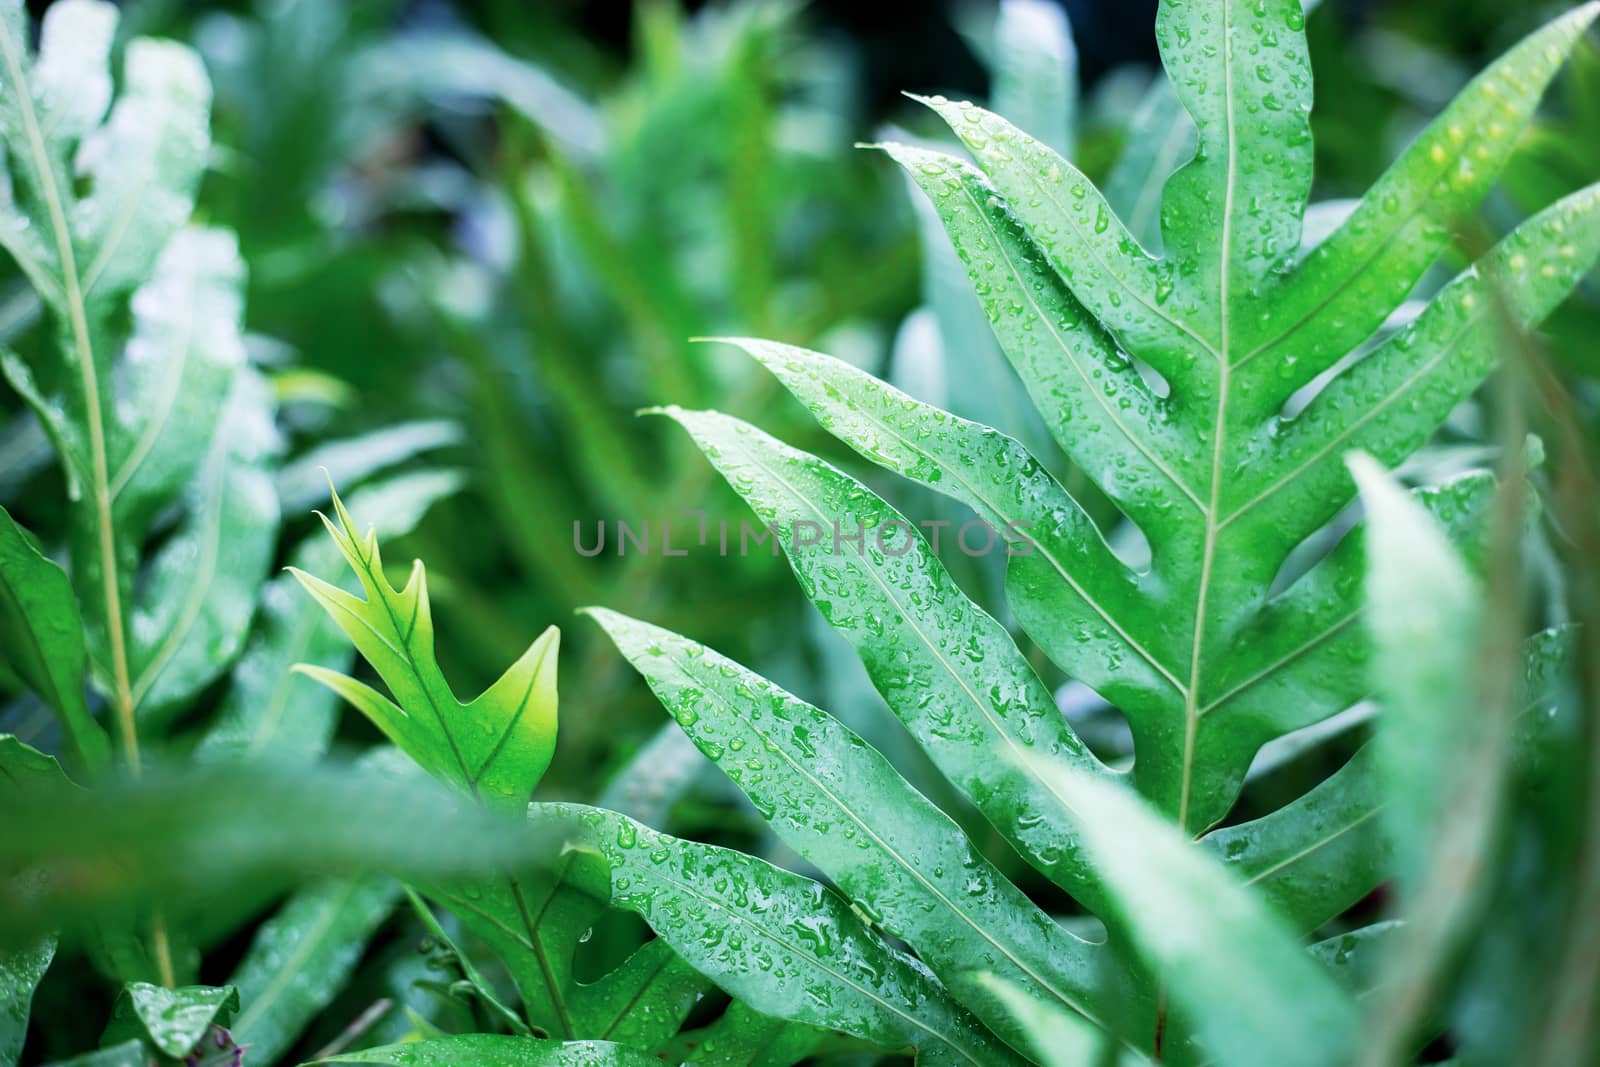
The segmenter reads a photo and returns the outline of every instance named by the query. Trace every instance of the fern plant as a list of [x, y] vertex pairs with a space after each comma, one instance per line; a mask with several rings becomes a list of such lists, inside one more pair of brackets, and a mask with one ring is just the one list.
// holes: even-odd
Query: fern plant
[[[988, 111], [930, 98], [979, 165], [920, 148], [887, 145], [938, 210], [1004, 351], [1056, 442], [1149, 541], [1150, 566], [1131, 568], [1038, 459], [998, 430], [952, 416], [831, 358], [774, 342], [738, 340], [839, 438], [873, 462], [951, 497], [1009, 533], [1006, 598], [1024, 632], [1062, 669], [1116, 703], [1133, 725], [1137, 757], [1127, 773], [1107, 767], [1074, 735], [1010, 632], [963, 594], [913, 525], [854, 478], [725, 414], [667, 409], [779, 538], [806, 593], [856, 649], [883, 698], [939, 768], [1020, 856], [1105, 923], [1104, 940], [1080, 938], [1020, 891], [958, 826], [838, 720], [693, 640], [601, 608], [591, 612], [693, 741], [838, 891], [735, 851], [672, 838], [608, 810], [536, 803], [532, 818], [566, 827], [571, 844], [550, 876], [426, 889], [496, 950], [518, 985], [524, 1011], [499, 1013], [510, 1035], [449, 1038], [347, 1055], [345, 1062], [447, 1062], [468, 1054], [531, 1064], [655, 1051], [703, 1063], [747, 1062], [768, 1046], [734, 1040], [761, 1017], [843, 1034], [932, 1063], [1139, 1061], [1333, 1065], [1355, 1057], [1375, 960], [1403, 927], [1379, 922], [1306, 946], [1305, 939], [1397, 870], [1411, 886], [1426, 822], [1442, 794], [1431, 786], [1379, 817], [1409, 772], [1391, 744], [1362, 752], [1314, 790], [1261, 818], [1220, 829], [1262, 744], [1323, 720], [1370, 694], [1360, 531], [1276, 590], [1291, 553], [1354, 499], [1344, 456], [1361, 449], [1389, 467], [1410, 456], [1493, 369], [1502, 324], [1533, 328], [1600, 257], [1600, 189], [1589, 188], [1529, 219], [1398, 328], [1385, 325], [1482, 198], [1562, 61], [1600, 9], [1588, 4], [1533, 35], [1470, 85], [1331, 234], [1303, 253], [1301, 224], [1311, 180], [1310, 81], [1299, 0], [1165, 0], [1157, 32], [1175, 93], [1197, 128], [1197, 150], [1161, 195], [1162, 258], [1153, 257], [1070, 162]], [[461, 706], [438, 679], [421, 570], [398, 592], [382, 577], [376, 546], [340, 508], [333, 536], [365, 586], [365, 601], [303, 578], [384, 678], [398, 703], [341, 675], [321, 674], [438, 777], [510, 807], [531, 793], [548, 750], [523, 701], [540, 686], [522, 663], [477, 703]], [[1493, 477], [1473, 473], [1392, 504], [1399, 490], [1375, 488], [1375, 516], [1424, 511], [1471, 559], [1482, 542]], [[566, 967], [574, 939], [607, 904], [644, 916], [658, 936], [598, 984], [574, 984]], [[703, 1041], [678, 1033], [698, 986], [692, 969], [735, 998]], [[1422, 1016], [1400, 1012], [1368, 1059], [1401, 1062]], [[1528, 651], [1530, 679], [1555, 672], [1560, 641], [1534, 640]], [[1392, 705], [1418, 693], [1391, 659], [1377, 672]], [[1405, 722], [1438, 721], [1438, 700], [1393, 713]], [[1459, 596], [1453, 565], [1425, 594]], [[577, 1042], [623, 1037], [611, 1045], [545, 1043], [536, 1031]], [[553, 724], [554, 703], [537, 700], [535, 720]]]
[[[1548, 82], [1598, 9], [1583, 6], [1526, 40], [1463, 91], [1325, 240], [1301, 253], [1301, 220], [1311, 183], [1310, 79], [1298, 2], [1166, 2], [1156, 30], [1172, 85], [1199, 132], [1197, 153], [1167, 181], [1161, 204], [1163, 257], [1152, 257], [1073, 164], [998, 117], [971, 106], [929, 99], [979, 165], [922, 149], [887, 145], [937, 208], [1006, 353], [1058, 444], [1149, 540], [1150, 567], [1130, 569], [1051, 475], [1012, 438], [924, 405], [831, 358], [770, 342], [739, 341], [838, 437], [871, 461], [961, 501], [997, 530], [1026, 529], [1007, 563], [1007, 601], [1026, 634], [1060, 667], [1119, 706], [1135, 732], [1134, 803], [1071, 731], [1009, 633], [963, 595], [911, 524], [853, 478], [724, 414], [670, 410], [758, 515], [778, 529], [805, 592], [857, 650], [883, 697], [939, 767], [1022, 857], [1110, 925], [1105, 944], [1076, 939], [1006, 882], [951, 823], [826, 715], [691, 641], [606, 612], [596, 615], [686, 730], [800, 854], [827, 874], [873, 922], [909, 943], [949, 990], [1014, 1049], [1030, 1048], [1006, 989], [1067, 1019], [1087, 1018], [1142, 1051], [1176, 1061], [1211, 1056], [1228, 1063], [1339, 1063], [1356, 1049], [1358, 1012], [1347, 994], [1292, 941], [1347, 909], [1390, 869], [1368, 757], [1359, 757], [1314, 791], [1260, 820], [1219, 830], [1261, 745], [1330, 716], [1369, 694], [1358, 533], [1281, 591], [1272, 588], [1291, 552], [1353, 500], [1343, 456], [1360, 448], [1390, 466], [1416, 451], [1495, 366], [1500, 315], [1531, 329], [1567, 294], [1600, 253], [1599, 190], [1589, 188], [1531, 217], [1398, 330], [1382, 329], [1487, 191]], [[1417, 494], [1459, 542], [1473, 543], [1493, 482], [1478, 474]], [[600, 840], [619, 885], [645, 879], [658, 932], [672, 940], [668, 891], [633, 850]], [[863, 543], [793, 536], [801, 523], [866, 535]], [[792, 1017], [826, 1022], [827, 1011], [807, 1006]]]

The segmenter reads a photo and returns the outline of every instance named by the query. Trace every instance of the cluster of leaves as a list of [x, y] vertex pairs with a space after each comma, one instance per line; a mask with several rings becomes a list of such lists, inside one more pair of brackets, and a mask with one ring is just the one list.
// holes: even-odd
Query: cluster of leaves
[[[997, 71], [993, 110], [925, 98], [975, 164], [932, 142], [882, 144], [922, 194], [925, 305], [901, 330], [891, 383], [794, 343], [735, 340], [765, 372], [686, 339], [732, 321], [807, 344], [895, 301], [910, 264], [887, 254], [881, 279], [856, 270], [861, 241], [903, 251], [871, 179], [794, 142], [809, 119], [784, 12], [757, 6], [684, 18], [640, 4], [641, 68], [603, 114], [469, 34], [380, 37], [386, 6], [279, 0], [195, 27], [219, 77], [221, 125], [241, 152], [200, 198], [235, 230], [190, 222], [209, 155], [207, 73], [188, 47], [138, 37], [110, 77], [116, 10], [98, 0], [60, 0], [32, 50], [21, 0], [0, 5], [1, 238], [25, 281], [0, 362], [27, 409], [8, 440], [47, 440], [60, 468], [0, 482], [33, 534], [0, 511], [0, 683], [35, 693], [54, 715], [9, 709], [0, 741], [0, 793], [13, 824], [0, 851], [0, 1064], [18, 1060], [35, 987], [80, 957], [122, 986], [88, 1066], [272, 1063], [298, 1047], [319, 1063], [766, 1064], [910, 1053], [925, 1063], [1404, 1064], [1444, 1033], [1464, 1063], [1574, 1064], [1593, 1051], [1594, 903], [1600, 864], [1567, 810], [1594, 801], [1564, 755], [1586, 736], [1570, 663], [1581, 635], [1557, 622], [1584, 590], [1559, 588], [1531, 626], [1516, 608], [1519, 545], [1547, 553], [1532, 492], [1540, 456], [1506, 417], [1499, 466], [1406, 491], [1384, 469], [1427, 481], [1458, 462], [1428, 444], [1600, 259], [1600, 187], [1544, 207], [1442, 285], [1427, 275], [1476, 212], [1600, 5], [1580, 7], [1519, 44], [1461, 92], [1358, 202], [1312, 205], [1311, 72], [1301, 0], [1164, 0], [1156, 30], [1168, 76], [1147, 89], [1102, 192], [1081, 172], [1071, 35], [1054, 7], [1012, 0], [981, 47]], [[775, 379], [835, 439], [1009, 539], [969, 575], [951, 571], [901, 511], [843, 470], [719, 411], [663, 408], [777, 537], [806, 593], [926, 761], [916, 774], [886, 758], [854, 728], [678, 630], [720, 619], [719, 643], [743, 643], [744, 614], [702, 605], [659, 626], [604, 607], [588, 611], [675, 720], [631, 768], [663, 795], [680, 786], [692, 744], [811, 873], [663, 832], [663, 797], [607, 790], [608, 807], [530, 801], [556, 753], [556, 629], [521, 647], [526, 597], [477, 595], [465, 586], [498, 566], [475, 537], [422, 539], [449, 578], [473, 664], [515, 662], [469, 703], [447, 683], [423, 566], [393, 582], [378, 549], [460, 485], [451, 470], [373, 476], [460, 436], [436, 421], [325, 443], [288, 463], [280, 426], [319, 429], [359, 366], [317, 356], [309, 373], [243, 336], [244, 244], [254, 322], [295, 347], [338, 347], [340, 329], [301, 337], [299, 294], [326, 286], [327, 318], [405, 326], [461, 353], [480, 477], [473, 491], [546, 613], [597, 600], [653, 616], [711, 575], [688, 564], [666, 582], [655, 557], [576, 565], [549, 517], [609, 510], [656, 517], [717, 500], [699, 455], [622, 419], [639, 402], [755, 406]], [[492, 157], [478, 149], [471, 116], [434, 118], [464, 168], [331, 202], [340, 169], [411, 127], [420, 106], [492, 101], [508, 134]], [[453, 253], [408, 255], [399, 283], [363, 227], [421, 202], [463, 220]], [[613, 668], [591, 655], [580, 672], [574, 778], [616, 743], [596, 729]], [[388, 741], [352, 766], [321, 769], [342, 697]], [[362, 487], [304, 542], [282, 515], [317, 502], [316, 466]], [[259, 100], [268, 81], [290, 100], [328, 97], [314, 137]], [[1283, 798], [1272, 772], [1308, 749], [1338, 770]], [[403, 900], [424, 943], [361, 956]], [[820, 193], [843, 217], [789, 233], [790, 207]], [[1358, 904], [1387, 882], [1399, 907], [1380, 917]], [[387, 692], [348, 675], [352, 643]], [[1063, 717], [1050, 678], [1095, 715]], [[708, 114], [728, 124], [727, 138], [694, 146]], [[23, 486], [64, 485], [59, 515]], [[593, 386], [638, 371], [620, 404]], [[799, 536], [801, 527], [861, 532], [853, 541]], [[773, 580], [758, 560], [735, 596]], [[52, 1056], [84, 1047], [41, 1028]], [[1492, 907], [1495, 933], [1466, 936]]]
[[[8, 470], [0, 519], [0, 682], [35, 695], [7, 705], [0, 723], [0, 773], [8, 824], [0, 867], [6, 1013], [0, 1032], [0, 1061], [15, 1062], [28, 1020], [27, 1002], [60, 942], [122, 988], [99, 1062], [230, 1062], [237, 1044], [221, 1027], [250, 1030], [280, 969], [269, 940], [286, 925], [318, 931], [323, 974], [308, 986], [276, 991], [290, 1039], [340, 987], [336, 957], [358, 951], [396, 898], [387, 882], [322, 884], [291, 897], [234, 977], [252, 1005], [240, 1016], [235, 991], [196, 985], [202, 958], [289, 885], [312, 877], [410, 868], [442, 875], [527, 860], [526, 834], [366, 769], [343, 774], [290, 770], [322, 755], [334, 732], [336, 700], [288, 669], [299, 660], [341, 667], [352, 657], [335, 628], [270, 568], [281, 552], [309, 567], [329, 567], [333, 551], [319, 538], [297, 545], [280, 530], [281, 501], [300, 508], [303, 474], [284, 464], [275, 388], [253, 361], [242, 324], [245, 269], [232, 231], [193, 222], [197, 190], [210, 160], [210, 82], [197, 54], [177, 42], [136, 36], [123, 49], [120, 77], [111, 68], [117, 9], [94, 0], [68, 0], [50, 7], [36, 48], [22, 3], [0, 4], [0, 134], [6, 144], [0, 239], [21, 273], [0, 365], [25, 408], [7, 421], [9, 454], [31, 457]], [[361, 491], [362, 503], [390, 533], [402, 533], [460, 480], [449, 470], [421, 470], [380, 480]], [[383, 449], [358, 440], [339, 443], [358, 482], [430, 444]], [[403, 813], [455, 841], [442, 858], [388, 821]], [[65, 1049], [82, 1048], [93, 1000], [60, 1018]], [[54, 471], [30, 460], [40, 452], [57, 460]], [[66, 770], [40, 750], [64, 753]]]
[[[929, 99], [980, 166], [923, 148], [885, 146], [931, 197], [1012, 365], [1057, 444], [1146, 539], [1149, 565], [1130, 567], [1049, 471], [1014, 438], [920, 402], [839, 361], [788, 345], [740, 340], [834, 434], [868, 459], [961, 502], [997, 529], [1028, 531], [1008, 552], [1005, 593], [1021, 628], [1064, 671], [1112, 701], [1132, 724], [1135, 758], [1125, 771], [1108, 766], [1075, 735], [1008, 631], [966, 597], [910, 522], [855, 479], [722, 413], [668, 410], [762, 519], [778, 529], [805, 592], [859, 653], [879, 692], [931, 759], [1017, 853], [1104, 925], [1102, 938], [1078, 937], [1021, 893], [957, 826], [839, 721], [695, 641], [606, 610], [592, 612], [703, 754], [720, 766], [791, 849], [825, 874], [842, 895], [750, 857], [668, 837], [606, 810], [535, 804], [534, 820], [574, 823], [566, 864], [601, 858], [615, 907], [640, 913], [671, 951], [753, 1010], [943, 1062], [1088, 1062], [1100, 1054], [1193, 1063], [1404, 1063], [1435, 1030], [1440, 974], [1479, 905], [1521, 704], [1547, 708], [1567, 638], [1556, 630], [1532, 638], [1516, 691], [1474, 686], [1474, 657], [1488, 624], [1466, 560], [1484, 558], [1496, 480], [1477, 473], [1407, 495], [1380, 473], [1418, 450], [1494, 368], [1507, 331], [1535, 327], [1600, 256], [1599, 190], [1587, 189], [1530, 218], [1397, 327], [1384, 326], [1481, 199], [1550, 80], [1598, 9], [1586, 6], [1527, 39], [1470, 86], [1331, 232], [1302, 249], [1301, 227], [1310, 185], [1309, 81], [1300, 4], [1168, 2], [1157, 27], [1176, 97], [1194, 122], [1197, 152], [1165, 185], [1157, 260], [1070, 161], [989, 111]], [[1375, 741], [1314, 790], [1257, 819], [1222, 827], [1261, 748], [1358, 703], [1376, 688], [1386, 709]], [[1359, 449], [1370, 520], [1280, 582], [1292, 553], [1336, 517], [1356, 494], [1343, 457]], [[1415, 919], [1374, 923], [1303, 945], [1389, 876]], [[419, 617], [420, 577], [402, 594], [371, 584], [362, 619]], [[1515, 1025], [1549, 1024], [1544, 1063], [1571, 1052], [1569, 1020], [1535, 1012]], [[532, 1025], [548, 1028], [549, 973], [519, 986]], [[380, 724], [422, 715], [363, 689], [351, 698]], [[859, 546], [793, 536], [805, 521], [870, 532]], [[366, 568], [376, 551], [344, 522], [337, 535], [351, 563]], [[510, 961], [518, 946], [491, 923], [479, 931]], [[1363, 1035], [1361, 1000], [1381, 988], [1372, 1028]], [[409, 684], [368, 653], [395, 693]], [[558, 1011], [565, 1036], [591, 1035]], [[1464, 730], [1461, 708], [1485, 708]]]

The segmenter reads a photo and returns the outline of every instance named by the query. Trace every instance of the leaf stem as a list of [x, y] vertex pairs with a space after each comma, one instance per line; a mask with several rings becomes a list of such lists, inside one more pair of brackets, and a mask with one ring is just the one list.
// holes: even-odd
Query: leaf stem
[[9, 83], [17, 88], [16, 97], [40, 191], [47, 207], [58, 254], [65, 300], [85, 401], [85, 413], [90, 449], [90, 491], [96, 515], [97, 547], [100, 558], [101, 594], [105, 602], [114, 691], [113, 707], [129, 771], [137, 778], [142, 770], [122, 615], [112, 509], [109, 468], [98, 377], [88, 319], [85, 294], [78, 273], [62, 192], [59, 188], [22, 64], [21, 43], [6, 32], [0, 32], [0, 44]]

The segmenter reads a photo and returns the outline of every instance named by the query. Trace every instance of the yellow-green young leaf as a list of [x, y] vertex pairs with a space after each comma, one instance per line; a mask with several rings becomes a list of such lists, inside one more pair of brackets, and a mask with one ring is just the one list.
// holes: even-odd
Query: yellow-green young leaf
[[108, 1046], [135, 1039], [146, 1042], [165, 1057], [180, 1059], [190, 1054], [211, 1034], [213, 1027], [224, 1028], [239, 1008], [238, 992], [231, 987], [192, 986], [170, 989], [146, 983], [129, 983], [122, 991], [114, 1007], [111, 1019], [101, 1038], [101, 1044]]
[[824, 873], [885, 931], [921, 947], [921, 960], [991, 1028], [1019, 1048], [1023, 1041], [1010, 1012], [973, 981], [975, 971], [991, 971], [1048, 1006], [1104, 1020], [1113, 1011], [1124, 1019], [1137, 1015], [1137, 995], [1118, 976], [1119, 967], [1104, 947], [1076, 938], [1039, 909], [972, 845], [952, 820], [908, 784], [888, 761], [835, 719], [713, 651], [670, 632], [609, 611], [590, 611], [693, 741], [745, 793], [783, 841]]
[[529, 809], [533, 818], [567, 825], [577, 845], [599, 854], [609, 866], [614, 905], [641, 914], [663, 940], [726, 991], [763, 1014], [841, 1030], [883, 1048], [916, 1048], [921, 1062], [997, 1067], [1021, 1062], [957, 1005], [920, 963], [891, 947], [862, 923], [842, 897], [818, 883], [733, 850], [672, 838], [613, 812], [564, 804], [538, 804]]
[[434, 632], [423, 565], [416, 560], [405, 588], [396, 591], [384, 575], [375, 529], [359, 537], [353, 520], [336, 493], [333, 500], [338, 522], [323, 521], [365, 591], [365, 600], [303, 570], [292, 572], [348, 636], [394, 694], [394, 702], [361, 683], [324, 668], [309, 666], [302, 669], [349, 700], [410, 756], [439, 778], [489, 803], [520, 809], [548, 767], [554, 748], [557, 724], [556, 672], [559, 631], [550, 626], [506, 673], [470, 704], [455, 698], [433, 655]]
[[[196, 750], [196, 758], [206, 762], [227, 759], [281, 759], [288, 763], [314, 760], [325, 751], [335, 728], [338, 700], [336, 693], [291, 669], [299, 662], [333, 671], [348, 669], [354, 653], [343, 632], [316, 601], [306, 597], [292, 573], [272, 578], [263, 589], [250, 641], [231, 671], [230, 685], [212, 725]], [[359, 491], [351, 499], [352, 508], [371, 519], [380, 536], [392, 537], [408, 533], [434, 502], [459, 490], [462, 479], [458, 472], [426, 470], [393, 476]], [[299, 544], [290, 557], [293, 567], [309, 573], [332, 574], [341, 562], [339, 548], [319, 531]]]
[[1256, 896], [1230, 877], [1224, 867], [1129, 791], [1063, 764], [1053, 769], [1052, 783], [1075, 814], [1085, 845], [1116, 894], [1118, 919], [1141, 953], [1162, 976], [1171, 1001], [1206, 1053], [1233, 1067], [1333, 1067], [1345, 1064], [1357, 1045], [1359, 1017], [1352, 1001], [1305, 952], [1292, 931]]
[[312, 1064], [363, 1064], [378, 1067], [521, 1067], [659, 1067], [661, 1061], [648, 1054], [618, 1043], [595, 1041], [564, 1042], [502, 1035], [477, 1034], [434, 1038], [359, 1051], [311, 1061]]
[[0, 508], [0, 655], [57, 713], [78, 767], [91, 775], [104, 768], [110, 756], [109, 740], [87, 708], [84, 689], [86, 664], [83, 630], [70, 582], [63, 571], [39, 552], [26, 532]]

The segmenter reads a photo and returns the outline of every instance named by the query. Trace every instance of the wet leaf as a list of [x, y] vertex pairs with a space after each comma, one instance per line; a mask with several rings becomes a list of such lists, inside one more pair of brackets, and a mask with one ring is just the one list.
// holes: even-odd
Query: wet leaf
[[318, 1064], [331, 1063], [383, 1065], [390, 1067], [456, 1067], [469, 1063], [477, 1067], [656, 1067], [660, 1061], [644, 1053], [610, 1042], [564, 1042], [495, 1035], [466, 1035], [399, 1044], [336, 1056], [311, 1062]]
[[0, 508], [0, 642], [7, 662], [58, 714], [79, 767], [91, 774], [103, 769], [110, 757], [109, 740], [89, 711], [84, 695], [86, 659], [82, 623], [68, 578], [62, 570], [41, 554], [26, 532]]
[[735, 851], [672, 838], [604, 809], [546, 804], [533, 807], [533, 817], [573, 823], [577, 842], [601, 856], [609, 867], [613, 904], [639, 913], [682, 957], [715, 980], [720, 987], [761, 1013], [841, 1030], [885, 1048], [910, 1046], [942, 1063], [998, 1064], [1019, 1062], [959, 1007], [918, 962], [894, 949], [863, 925], [844, 900], [822, 885]]
[[130, 1039], [146, 1041], [163, 1055], [176, 1059], [186, 1056], [198, 1046], [213, 1027], [225, 1027], [239, 1008], [238, 992], [231, 987], [192, 986], [170, 989], [145, 983], [130, 983], [122, 991], [113, 1010], [112, 1017], [101, 1039], [102, 1045], [115, 1045]]

